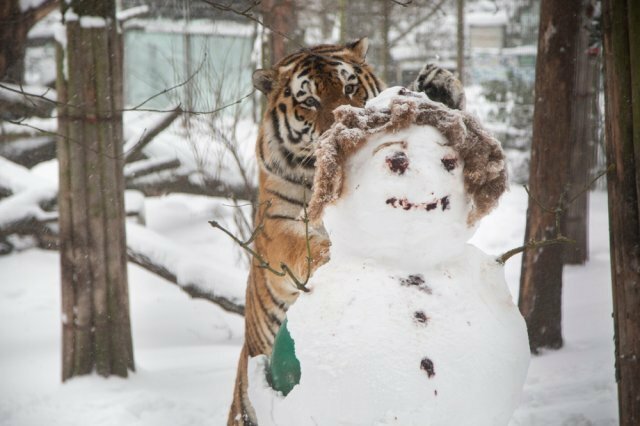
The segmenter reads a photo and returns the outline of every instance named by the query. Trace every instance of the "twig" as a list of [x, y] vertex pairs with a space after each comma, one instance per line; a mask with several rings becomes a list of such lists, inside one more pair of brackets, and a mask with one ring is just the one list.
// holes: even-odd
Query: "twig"
[[604, 170], [600, 172], [580, 191], [571, 198], [568, 202], [568, 204], [572, 204], [578, 198], [583, 194], [589, 190], [598, 180], [611, 171], [615, 170], [615, 164], [611, 164]]
[[251, 21], [256, 23], [276, 34], [284, 38], [295, 45], [304, 50], [308, 50], [308, 49], [284, 33], [268, 26], [264, 22], [257, 18], [253, 16], [250, 12], [260, 1], [257, 1], [250, 7], [245, 10], [239, 10], [235, 9], [229, 5], [225, 5], [217, 3], [213, 1], [207, 0], [200, 0], [203, 2], [218, 10], [223, 11], [230, 12], [238, 15], [243, 16]]
[[497, 258], [496, 261], [501, 264], [504, 265], [508, 259], [517, 254], [523, 252], [527, 249], [538, 248], [547, 246], [552, 245], [564, 243], [574, 244], [576, 241], [563, 236], [559, 236], [553, 239], [537, 240], [530, 240], [525, 244], [519, 247], [510, 250], [506, 252]]
[[537, 248], [564, 243], [575, 244], [576, 241], [562, 235], [561, 228], [561, 220], [566, 208], [578, 199], [583, 194], [599, 179], [616, 167], [612, 165], [599, 173], [575, 195], [567, 201], [568, 187], [563, 191], [555, 208], [549, 208], [543, 205], [530, 191], [526, 185], [523, 186], [529, 197], [532, 200], [545, 212], [555, 215], [555, 224], [556, 236], [551, 239], [536, 240], [532, 239], [521, 246], [507, 251], [496, 259], [497, 262], [504, 265], [508, 259], [519, 253], [523, 252], [527, 249]]
[[389, 0], [392, 1], [394, 3], [404, 7], [406, 7], [412, 3], [414, 1], [412, 0], [401, 1], [399, 0]]
[[226, 311], [242, 315], [244, 315], [244, 305], [238, 301], [222, 296], [218, 295], [211, 291], [201, 287], [194, 283], [180, 283], [175, 271], [170, 271], [165, 267], [153, 261], [146, 254], [134, 250], [128, 246], [127, 250], [128, 260], [163, 278], [171, 283], [176, 285], [191, 297], [195, 299], [202, 299], [207, 300], [216, 304]]
[[186, 85], [201, 71], [206, 60], [206, 52], [205, 52], [201, 62], [196, 70], [185, 80], [173, 86], [166, 88], [160, 92], [157, 93], [146, 99], [131, 109], [133, 110], [137, 110], [145, 104], [156, 98], [169, 92], [176, 89]]
[[[307, 53], [316, 57], [324, 58], [333, 62], [334, 58], [313, 52], [308, 48], [286, 34], [266, 24], [261, 20], [257, 18], [250, 12], [261, 1], [254, 1], [254, 4], [250, 7], [244, 10], [239, 10], [227, 5], [221, 4], [211, 0], [199, 0], [218, 10], [233, 13], [237, 15], [242, 16], [255, 23], [284, 38], [294, 45], [302, 51]], [[390, 0], [406, 7], [413, 0], [407, 0], [403, 2], [397, 0]], [[344, 61], [353, 65], [359, 66], [362, 64], [345, 60]]]
[[135, 143], [125, 143], [123, 149], [125, 161], [128, 161], [132, 159], [159, 134], [167, 128], [182, 112], [181, 108], [177, 107], [173, 111], [154, 126], [149, 131], [145, 128], [143, 133]]
[[390, 46], [395, 46], [400, 40], [406, 36], [418, 26], [432, 18], [440, 10], [443, 5], [447, 0], [440, 0], [426, 15], [417, 17], [415, 21], [407, 27], [401, 31], [389, 42]]
[[[304, 280], [300, 280], [287, 264], [281, 262], [279, 266], [280, 270], [276, 269], [260, 254], [250, 247], [257, 236], [263, 230], [264, 226], [263, 220], [254, 230], [249, 238], [245, 241], [241, 240], [215, 220], [208, 221], [212, 227], [219, 229], [232, 239], [237, 244], [251, 255], [254, 259], [258, 261], [258, 267], [265, 269], [277, 276], [282, 277], [288, 276], [290, 278], [297, 289], [306, 292], [310, 291], [306, 286], [310, 277], [311, 271], [311, 254], [309, 240], [308, 222], [309, 222], [306, 209], [306, 202], [303, 209], [304, 215], [305, 230], [307, 245], [307, 272]], [[271, 206], [271, 202], [267, 200], [263, 217], [265, 217], [268, 210]]]
[[[169, 109], [143, 108], [141, 106], [153, 99], [161, 95], [187, 84], [195, 75], [198, 71], [192, 75], [187, 80], [165, 89], [153, 95], [142, 102], [135, 107], [131, 108], [126, 108], [113, 110], [113, 113], [117, 113], [134, 111], [168, 113], [175, 111], [175, 108]], [[46, 97], [46, 93], [41, 95], [25, 91], [22, 87], [18, 90], [0, 83], [0, 88], [22, 95], [26, 98], [37, 98], [52, 104], [57, 107], [65, 107], [82, 111], [84, 107], [77, 105], [57, 101]], [[211, 115], [238, 104], [251, 96], [255, 93], [255, 88], [253, 90], [235, 101], [212, 110], [185, 110], [181, 108], [181, 103], [176, 107], [182, 109], [182, 114], [197, 115]], [[4, 120], [15, 124], [28, 126], [16, 121]], [[59, 134], [54, 134], [58, 136], [64, 136]], [[100, 117], [95, 117], [99, 119]]]
[[545, 207], [530, 191], [527, 185], [522, 185], [525, 190], [528, 196], [528, 198], [532, 199], [541, 209], [547, 213], [554, 213], [556, 212], [556, 208], [552, 209]]

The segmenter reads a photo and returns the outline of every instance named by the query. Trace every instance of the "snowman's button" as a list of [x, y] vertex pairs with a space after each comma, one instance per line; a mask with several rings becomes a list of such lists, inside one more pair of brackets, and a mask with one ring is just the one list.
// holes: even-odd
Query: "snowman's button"
[[450, 207], [450, 203], [449, 196], [445, 196], [440, 199], [441, 207], [443, 211], [449, 209]]
[[404, 286], [412, 287], [414, 286], [428, 294], [432, 294], [432, 290], [426, 283], [423, 275], [419, 274], [414, 274], [409, 276], [406, 278], [400, 278], [400, 284]]
[[429, 319], [429, 317], [422, 311], [417, 311], [415, 312], [414, 313], [414, 320], [419, 323], [424, 324], [426, 325]]
[[434, 365], [432, 361], [428, 358], [427, 359], [426, 357], [421, 360], [420, 367], [423, 370], [427, 373], [428, 378], [432, 378], [435, 374]]

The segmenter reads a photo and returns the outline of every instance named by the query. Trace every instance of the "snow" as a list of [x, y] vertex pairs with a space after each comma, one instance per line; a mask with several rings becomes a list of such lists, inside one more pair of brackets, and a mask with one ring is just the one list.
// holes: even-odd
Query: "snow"
[[[167, 173], [174, 173], [178, 175], [199, 176], [202, 181], [223, 181], [229, 185], [241, 186], [245, 185], [240, 168], [241, 166], [247, 174], [250, 184], [254, 185], [258, 179], [255, 173], [255, 141], [257, 134], [257, 126], [248, 119], [237, 120], [230, 116], [220, 115], [213, 119], [202, 116], [191, 117], [187, 127], [182, 117], [177, 119], [148, 145], [144, 147], [142, 152], [151, 158], [176, 158], [182, 163], [180, 167]], [[124, 152], [128, 152], [144, 134], [169, 113], [143, 113], [137, 112], [125, 112], [124, 117], [126, 142]], [[136, 182], [149, 181], [158, 178], [158, 174], [138, 178]]]
[[[344, 192], [352, 195], [343, 198], [334, 206], [327, 206], [324, 219], [332, 243], [331, 258], [348, 254], [374, 259], [381, 263], [391, 262], [399, 266], [404, 264], [409, 270], [417, 264], [432, 264], [459, 254], [474, 230], [466, 225], [471, 205], [465, 201], [466, 197], [462, 186], [452, 185], [457, 180], [462, 181], [462, 167], [455, 168], [451, 173], [445, 170], [441, 163], [441, 158], [457, 156], [452, 147], [444, 146], [447, 142], [435, 128], [414, 126], [392, 134], [383, 134], [372, 137], [362, 149], [350, 159], [351, 167], [360, 171], [348, 177]], [[385, 180], [380, 177], [388, 174], [385, 158], [402, 149], [397, 145], [390, 145], [375, 152], [376, 147], [398, 140], [406, 141], [408, 145], [409, 168], [404, 175]], [[388, 204], [390, 199], [405, 200], [419, 208], [407, 210], [395, 202]], [[434, 165], [434, 170], [428, 174], [420, 169], [413, 171], [414, 167], [425, 163]], [[354, 226], [362, 226], [362, 232], [354, 239], [353, 232]], [[396, 259], [397, 252], [412, 253], [411, 255]], [[370, 167], [363, 166], [371, 162], [371, 158], [378, 158], [378, 162]], [[447, 229], [447, 237], [443, 238], [441, 229]], [[442, 203], [442, 198], [448, 198], [448, 207]], [[438, 244], [426, 244], [431, 241], [438, 241]], [[430, 204], [435, 204], [435, 208], [430, 209]], [[378, 191], [378, 197], [371, 196]], [[402, 241], [402, 249], [397, 245]], [[430, 143], [422, 143], [423, 139]]]
[[42, 136], [43, 133], [56, 133], [57, 129], [57, 118], [44, 118], [30, 117], [30, 118], [20, 121], [20, 123], [0, 122], [0, 134], [4, 133], [13, 134], [25, 134], [33, 136]]
[[[0, 291], [2, 303], [0, 333], [3, 349], [0, 353], [0, 369], [3, 379], [0, 389], [0, 425], [28, 425], [77, 426], [84, 425], [185, 425], [220, 424], [230, 401], [229, 385], [232, 381], [242, 326], [240, 316], [227, 314], [209, 303], [190, 299], [158, 278], [135, 266], [129, 268], [133, 331], [136, 350], [137, 372], [127, 380], [92, 376], [75, 379], [65, 384], [60, 383], [59, 356], [60, 315], [59, 311], [58, 260], [55, 253], [31, 250], [0, 259], [3, 281]], [[39, 265], [39, 268], [25, 268], [25, 265]]]
[[187, 246], [181, 247], [169, 239], [136, 224], [129, 222], [127, 226], [127, 244], [130, 250], [143, 254], [155, 264], [175, 273], [179, 285], [184, 286], [194, 285], [212, 295], [224, 297], [234, 303], [239, 304], [244, 304], [244, 289], [242, 285], [244, 274], [231, 268], [231, 272], [224, 264], [213, 262], [207, 254], [194, 254]]
[[[137, 370], [128, 380], [91, 376], [60, 384], [60, 313], [58, 257], [56, 253], [31, 249], [0, 258], [0, 375], [3, 379], [0, 389], [0, 426], [19, 426], [150, 425], [169, 426], [222, 425], [226, 422], [242, 335], [241, 318], [204, 301], [191, 299], [174, 286], [134, 265], [129, 266], [131, 309]], [[613, 366], [613, 351], [606, 193], [594, 192], [591, 196], [590, 221], [590, 259], [585, 266], [567, 267], [564, 274], [563, 309], [565, 348], [533, 357], [521, 401], [510, 426], [605, 425], [617, 425], [616, 387]], [[171, 239], [188, 244], [194, 252], [206, 253], [232, 267], [238, 262], [229, 243], [207, 229], [206, 219], [215, 217], [212, 204], [199, 197], [171, 196], [147, 200], [147, 225]], [[498, 208], [483, 221], [471, 242], [488, 253], [499, 254], [522, 243], [526, 208], [526, 192], [515, 185], [503, 198]], [[517, 295], [521, 259], [518, 255], [507, 262], [505, 272], [512, 294]]]
[[[25, 97], [27, 102], [41, 103], [49, 101], [54, 102], [57, 100], [57, 92], [49, 87], [37, 85], [19, 85], [3, 82], [1, 87], [0, 85], [0, 101], [12, 103], [21, 102], [25, 103]], [[46, 98], [41, 100], [40, 97]]]
[[[399, 131], [372, 133], [356, 153], [344, 159], [344, 176], [339, 199], [325, 207], [323, 221], [331, 242], [331, 260], [317, 270], [309, 282], [310, 292], [301, 294], [287, 312], [288, 325], [302, 373], [299, 384], [285, 397], [265, 384], [264, 356], [249, 360], [249, 398], [254, 404], [259, 425], [327, 425], [507, 425], [518, 402], [529, 364], [529, 345], [525, 323], [508, 290], [502, 266], [493, 257], [466, 243], [476, 228], [468, 222], [474, 202], [465, 189], [465, 164], [455, 147], [464, 141], [446, 139], [434, 127], [414, 124]], [[397, 88], [388, 89], [366, 105], [369, 117], [389, 113], [389, 101], [396, 99], [408, 108], [407, 96], [397, 96]], [[333, 164], [326, 159], [333, 141], [326, 137], [320, 141], [317, 176], [324, 176]], [[410, 98], [412, 102], [431, 102], [423, 96]], [[336, 121], [334, 128], [345, 124]]]
[[103, 17], [93, 16], [81, 16], [80, 19], [80, 26], [83, 28], [104, 28], [106, 25], [106, 21]]
[[476, 27], [493, 26], [506, 26], [508, 22], [509, 18], [507, 13], [504, 9], [498, 11], [494, 13], [488, 12], [475, 12], [466, 14], [465, 19], [467, 25]]
[[0, 145], [0, 155], [5, 156], [9, 158], [22, 155], [26, 152], [30, 151], [50, 145], [55, 144], [55, 140], [53, 136], [38, 136], [34, 137], [21, 139], [14, 141], [5, 142]]
[[46, 220], [57, 216], [52, 216], [52, 212], [46, 212], [40, 207], [40, 203], [55, 198], [57, 191], [57, 184], [56, 180], [50, 180], [43, 178], [32, 171], [24, 167], [0, 157], [0, 181], [4, 187], [11, 191], [12, 195], [0, 200], [0, 229], [8, 226], [24, 218], [32, 217], [41, 220]]
[[124, 169], [124, 174], [125, 178], [135, 177], [139, 173], [152, 167], [156, 167], [171, 161], [174, 160], [174, 157], [157, 157], [148, 159], [136, 161], [132, 163], [125, 164]]
[[210, 34], [234, 37], [249, 37], [253, 35], [254, 31], [253, 25], [230, 21], [225, 21], [219, 20], [212, 24], [211, 20], [199, 19], [194, 19], [189, 21], [185, 21], [164, 19], [141, 19], [137, 18], [130, 20], [126, 23], [127, 27], [143, 27], [146, 32], [203, 34]]
[[41, 5], [45, 0], [20, 0], [20, 9], [23, 13], [29, 9], [34, 9]]
[[45, 181], [44, 181], [33, 174], [30, 170], [25, 167], [9, 161], [2, 157], [0, 157], [0, 178], [1, 186], [9, 189], [14, 193], [21, 192], [36, 187], [45, 185]]
[[29, 189], [4, 199], [0, 200], [0, 228], [3, 228], [24, 218], [31, 217], [40, 220], [47, 220], [58, 215], [52, 216], [51, 212], [45, 212], [39, 205], [41, 202], [54, 199], [58, 190], [54, 186], [44, 185], [41, 187], [29, 188]]
[[148, 13], [149, 11], [149, 5], [141, 5], [133, 7], [120, 11], [116, 14], [118, 21], [125, 21], [131, 19], [136, 16]]

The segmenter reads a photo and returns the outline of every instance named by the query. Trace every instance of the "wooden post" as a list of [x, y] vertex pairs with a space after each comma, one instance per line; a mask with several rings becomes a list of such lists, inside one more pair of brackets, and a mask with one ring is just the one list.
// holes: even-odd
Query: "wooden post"
[[[115, 374], [124, 377], [134, 368], [127, 285], [123, 163], [122, 108], [122, 40], [117, 31], [114, 2], [75, 0], [70, 5], [79, 18], [67, 20], [66, 27], [67, 44], [65, 53], [59, 46], [57, 86], [60, 98], [58, 151], [60, 187], [58, 200], [59, 210], [63, 328], [62, 380], [94, 371], [103, 376]], [[83, 16], [90, 16], [90, 25], [83, 25]]]
[[607, 164], [616, 168], [607, 174], [610, 230], [611, 264], [614, 310], [616, 378], [618, 384], [619, 422], [620, 426], [635, 426], [640, 424], [640, 225], [640, 40], [640, 6], [636, 0], [604, 0], [603, 5], [604, 64], [605, 68], [605, 112]]
[[[563, 231], [563, 223], [557, 224], [555, 215], [545, 210], [556, 208], [564, 198], [569, 175], [569, 165], [572, 109], [571, 100], [574, 93], [575, 58], [578, 21], [576, 13], [581, 1], [575, 0], [560, 2], [552, 0], [542, 0], [541, 4], [536, 72], [533, 134], [529, 183], [531, 192], [536, 200], [530, 199], [528, 207], [525, 241], [555, 238], [558, 225]], [[562, 292], [563, 246], [555, 244], [527, 250], [523, 255], [518, 305], [527, 323], [531, 350], [536, 354], [540, 348], [560, 348], [563, 343], [561, 329], [561, 298]]]

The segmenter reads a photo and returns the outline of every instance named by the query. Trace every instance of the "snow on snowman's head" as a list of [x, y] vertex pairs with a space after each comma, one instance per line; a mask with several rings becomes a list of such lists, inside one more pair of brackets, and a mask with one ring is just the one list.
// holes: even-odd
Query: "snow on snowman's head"
[[470, 114], [454, 110], [405, 89], [391, 88], [384, 92], [364, 109], [344, 106], [335, 110], [336, 122], [321, 138], [316, 155], [316, 171], [313, 196], [308, 207], [311, 221], [319, 222], [323, 218], [332, 243], [332, 256], [338, 252], [375, 256], [377, 251], [388, 251], [401, 246], [404, 252], [418, 252], [432, 260], [439, 260], [453, 251], [472, 236], [475, 224], [495, 206], [507, 183], [504, 157], [499, 142], [489, 135]]

